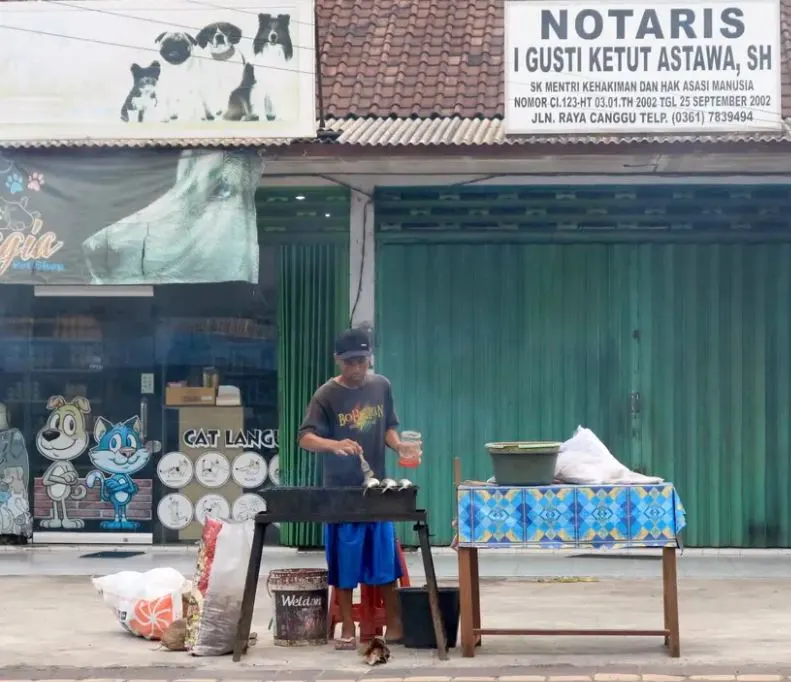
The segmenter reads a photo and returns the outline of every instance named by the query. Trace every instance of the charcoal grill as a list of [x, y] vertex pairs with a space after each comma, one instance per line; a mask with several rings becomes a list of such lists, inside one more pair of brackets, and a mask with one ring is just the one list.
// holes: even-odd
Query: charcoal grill
[[279, 487], [261, 492], [268, 509], [255, 515], [255, 530], [248, 567], [241, 612], [233, 654], [233, 661], [238, 662], [246, 650], [251, 628], [266, 529], [271, 523], [294, 522], [332, 523], [390, 521], [403, 521], [414, 522], [414, 528], [417, 533], [423, 562], [438, 655], [441, 660], [448, 660], [447, 644], [439, 607], [439, 597], [435, 570], [429, 542], [429, 529], [426, 510], [417, 509], [417, 489], [393, 490], [369, 489], [364, 493], [362, 487], [342, 488]]
[[[417, 487], [411, 487], [403, 490], [378, 488], [366, 489], [357, 486], [320, 488], [312, 487], [274, 487], [260, 492], [261, 497], [265, 500], [267, 514], [311, 516], [310, 521], [328, 522], [327, 517], [341, 515], [345, 521], [367, 521], [374, 520], [371, 515], [377, 516], [410, 513], [415, 513], [417, 504]], [[385, 520], [391, 520], [388, 516]]]

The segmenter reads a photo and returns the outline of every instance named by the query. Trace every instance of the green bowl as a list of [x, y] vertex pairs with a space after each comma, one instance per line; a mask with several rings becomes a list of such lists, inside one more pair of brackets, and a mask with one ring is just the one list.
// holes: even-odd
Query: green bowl
[[499, 442], [487, 443], [485, 446], [490, 454], [558, 454], [562, 443], [558, 442], [526, 441], [517, 441], [515, 442]]
[[492, 466], [497, 486], [538, 486], [549, 485], [553, 482], [558, 453], [562, 444], [558, 442], [546, 442], [523, 441], [513, 442], [486, 443], [486, 447], [492, 459]]

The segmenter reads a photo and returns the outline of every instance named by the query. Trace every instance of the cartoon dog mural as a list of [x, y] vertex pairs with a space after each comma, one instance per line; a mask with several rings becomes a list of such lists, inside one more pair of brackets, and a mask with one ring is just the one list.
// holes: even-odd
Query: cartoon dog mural
[[68, 403], [62, 395], [49, 397], [47, 408], [51, 412], [45, 424], [36, 436], [36, 446], [39, 453], [52, 462], [46, 470], [42, 480], [47, 496], [52, 503], [52, 517], [40, 520], [40, 526], [44, 529], [84, 529], [84, 521], [80, 519], [72, 519], [67, 516], [66, 500], [83, 500], [87, 493], [86, 487], [78, 482], [78, 474], [72, 462], [85, 452], [89, 444], [89, 435], [87, 427], [87, 416], [92, 409], [87, 398], [77, 396]]
[[149, 463], [152, 453], [161, 449], [161, 444], [155, 441], [144, 443], [141, 433], [142, 424], [137, 415], [123, 422], [114, 424], [101, 416], [96, 419], [93, 435], [97, 445], [89, 450], [90, 459], [95, 468], [86, 476], [86, 484], [89, 488], [100, 487], [100, 500], [111, 503], [114, 514], [113, 520], [101, 521], [100, 528], [107, 530], [121, 530], [134, 531], [140, 527], [139, 522], [129, 520], [127, 514], [128, 507], [139, 490], [137, 485], [131, 476], [143, 469]]

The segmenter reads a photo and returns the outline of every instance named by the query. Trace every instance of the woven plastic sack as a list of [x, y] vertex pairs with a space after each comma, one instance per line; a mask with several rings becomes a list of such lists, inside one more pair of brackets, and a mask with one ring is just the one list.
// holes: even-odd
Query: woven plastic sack
[[131, 634], [150, 640], [160, 640], [167, 629], [173, 622], [184, 617], [182, 595], [190, 590], [190, 584], [181, 573], [172, 568], [157, 568], [143, 573], [130, 571], [124, 571], [92, 579], [92, 583], [102, 597], [104, 602], [113, 610], [121, 627]]
[[232, 652], [242, 605], [243, 594], [255, 525], [252, 520], [236, 523], [207, 518], [203, 530], [187, 615], [186, 649], [196, 656], [207, 656], [222, 655]]

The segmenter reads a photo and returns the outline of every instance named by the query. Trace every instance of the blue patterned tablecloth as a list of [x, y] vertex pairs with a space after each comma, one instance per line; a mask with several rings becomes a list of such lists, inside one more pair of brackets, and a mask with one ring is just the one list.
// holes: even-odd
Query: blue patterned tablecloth
[[458, 547], [493, 547], [524, 546], [541, 548], [620, 547], [658, 547], [677, 544], [677, 539], [686, 524], [684, 508], [672, 483], [657, 485], [576, 486], [560, 485], [536, 487], [504, 487], [484, 485], [461, 485], [458, 489]]

